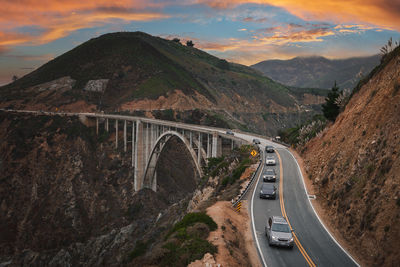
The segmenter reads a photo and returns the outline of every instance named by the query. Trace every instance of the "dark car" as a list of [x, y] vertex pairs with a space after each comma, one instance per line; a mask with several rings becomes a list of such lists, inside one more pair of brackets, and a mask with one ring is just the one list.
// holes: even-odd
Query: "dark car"
[[272, 146], [266, 146], [265, 149], [266, 152], [269, 153], [274, 153], [274, 147]]
[[233, 130], [227, 130], [226, 133], [228, 135], [233, 135], [235, 134], [231, 131]]
[[263, 176], [263, 181], [266, 182], [275, 182], [276, 180], [276, 173], [274, 169], [268, 169], [264, 171]]
[[272, 184], [263, 183], [261, 187], [260, 194], [260, 198], [272, 199], [276, 199], [276, 187]]
[[286, 247], [293, 248], [294, 244], [294, 242], [292, 232], [285, 218], [281, 216], [273, 216], [268, 219], [267, 224], [265, 228], [265, 230], [269, 245], [271, 246], [273, 245]]

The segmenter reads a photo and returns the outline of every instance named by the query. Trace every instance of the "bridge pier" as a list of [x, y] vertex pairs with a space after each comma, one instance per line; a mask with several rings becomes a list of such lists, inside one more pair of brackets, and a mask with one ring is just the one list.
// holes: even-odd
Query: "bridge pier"
[[115, 147], [117, 150], [118, 146], [118, 120], [115, 120]]
[[128, 151], [127, 150], [127, 122], [128, 121], [124, 120], [124, 152]]
[[144, 153], [143, 130], [143, 124], [140, 120], [136, 121], [136, 135], [135, 156], [135, 162], [134, 179], [135, 191], [142, 189], [142, 184], [144, 172]]

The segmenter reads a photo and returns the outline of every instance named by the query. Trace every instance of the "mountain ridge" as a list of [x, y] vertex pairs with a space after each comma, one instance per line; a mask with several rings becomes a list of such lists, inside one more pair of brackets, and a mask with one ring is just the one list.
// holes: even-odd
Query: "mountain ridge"
[[275, 59], [262, 61], [250, 67], [260, 71], [265, 75], [276, 81], [284, 84], [288, 86], [302, 87], [321, 88], [328, 89], [332, 87], [335, 81], [341, 89], [353, 89], [359, 80], [370, 72], [378, 64], [381, 56], [377, 55], [366, 57], [356, 57], [340, 59], [331, 59], [321, 56], [297, 57], [287, 60], [281, 60]]

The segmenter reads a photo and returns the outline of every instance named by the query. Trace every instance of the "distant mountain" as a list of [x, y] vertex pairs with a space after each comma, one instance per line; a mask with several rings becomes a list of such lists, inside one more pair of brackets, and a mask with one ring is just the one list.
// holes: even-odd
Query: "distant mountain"
[[269, 60], [263, 61], [251, 66], [253, 68], [260, 71], [265, 75], [276, 81], [284, 84], [290, 86], [328, 89], [332, 87], [335, 81], [341, 89], [353, 89], [359, 80], [370, 72], [373, 68], [379, 64], [380, 60], [380, 55], [373, 55], [375, 56], [332, 60], [322, 57], [298, 57], [288, 60]]
[[277, 128], [286, 127], [298, 122], [302, 117], [296, 114], [303, 112], [306, 117], [310, 110], [314, 112], [324, 98], [324, 92], [306, 89], [298, 91], [273, 81], [252, 68], [228, 62], [208, 54], [194, 47], [188, 47], [180, 43], [152, 36], [142, 32], [121, 32], [106, 34], [88, 41], [45, 64], [36, 70], [8, 85], [0, 87], [0, 107], [12, 107], [16, 109], [34, 109], [76, 111], [135, 112], [141, 111], [142, 115], [195, 122], [226, 121], [226, 126], [237, 128], [249, 127], [260, 132], [273, 134]]

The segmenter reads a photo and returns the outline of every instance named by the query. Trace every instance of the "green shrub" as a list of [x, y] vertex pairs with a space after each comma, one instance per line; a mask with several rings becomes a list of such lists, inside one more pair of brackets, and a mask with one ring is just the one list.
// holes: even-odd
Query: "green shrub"
[[148, 246], [147, 244], [141, 241], [137, 241], [135, 246], [134, 250], [129, 253], [128, 257], [129, 261], [131, 261], [137, 257], [141, 256], [145, 254]]
[[174, 226], [170, 232], [170, 234], [177, 231], [178, 229], [183, 228], [194, 225], [196, 223], [200, 222], [205, 224], [209, 227], [210, 231], [213, 231], [217, 229], [217, 225], [210, 216], [203, 212], [200, 212], [196, 213], [190, 213], [186, 214], [182, 220], [176, 224]]

